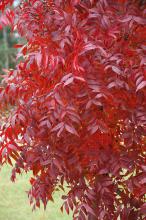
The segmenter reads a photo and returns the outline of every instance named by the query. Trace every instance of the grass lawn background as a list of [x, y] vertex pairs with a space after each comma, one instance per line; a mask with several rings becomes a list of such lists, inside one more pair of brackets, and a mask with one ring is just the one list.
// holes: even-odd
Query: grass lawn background
[[0, 172], [0, 220], [71, 220], [72, 218], [65, 213], [63, 214], [61, 213], [60, 208], [63, 201], [61, 199], [61, 193], [56, 193], [54, 196], [54, 203], [50, 202], [49, 202], [46, 210], [44, 212], [43, 207], [42, 207], [33, 212], [32, 211], [32, 207], [30, 207], [29, 202], [26, 191], [30, 188], [29, 181], [29, 175], [27, 175], [17, 176], [17, 181], [14, 183], [10, 182], [11, 168], [7, 166], [4, 166]]

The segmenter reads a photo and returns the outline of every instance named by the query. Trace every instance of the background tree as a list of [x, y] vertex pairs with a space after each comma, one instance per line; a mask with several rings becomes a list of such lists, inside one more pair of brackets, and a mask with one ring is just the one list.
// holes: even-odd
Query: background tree
[[3, 28], [0, 32], [0, 71], [2, 74], [2, 69], [5, 68], [5, 69], [14, 68], [16, 61], [16, 49], [12, 46], [17, 43], [17, 39], [16, 39], [15, 35], [10, 34], [10, 28]]
[[[8, 18], [2, 16], [2, 14], [1, 13], [0, 20], [0, 56], [0, 72], [3, 73], [3, 69], [5, 69], [14, 68], [16, 63], [16, 53], [18, 52], [16, 48], [15, 47], [15, 43], [16, 45], [19, 39], [19, 42], [24, 43], [24, 39], [20, 39], [19, 35], [16, 31], [12, 32], [10, 27], [6, 26], [11, 23], [10, 22]], [[19, 3], [19, 0], [15, 0], [12, 7], [16, 7]]]
[[[27, 43], [22, 46], [17, 57], [23, 57], [14, 70], [10, 70], [4, 80], [0, 95], [1, 109], [14, 106], [1, 128], [1, 146], [0, 153], [1, 164], [7, 162], [11, 164], [13, 158], [15, 162], [12, 172], [12, 180], [14, 181], [17, 173], [32, 171], [33, 175], [30, 181], [32, 187], [29, 192], [30, 201], [34, 208], [40, 206], [41, 200], [46, 208], [48, 200], [52, 200], [52, 195], [55, 190], [64, 189], [64, 182], [68, 187], [68, 193], [62, 197], [64, 201], [63, 208], [68, 213], [73, 210], [73, 220], [97, 219], [101, 220], [116, 219], [120, 216], [121, 220], [134, 220], [145, 219], [146, 213], [145, 195], [146, 191], [146, 76], [145, 68], [146, 56], [146, 18], [146, 8], [145, 1], [120, 0], [116, 1], [110, 0], [87, 0], [83, 1], [77, 0], [56, 0], [52, 1], [28, 0], [22, 2], [15, 10], [5, 12], [5, 17], [12, 24], [12, 28], [17, 28], [19, 34], [25, 38]], [[5, 6], [13, 1], [3, 0], [0, 5], [3, 11]]]

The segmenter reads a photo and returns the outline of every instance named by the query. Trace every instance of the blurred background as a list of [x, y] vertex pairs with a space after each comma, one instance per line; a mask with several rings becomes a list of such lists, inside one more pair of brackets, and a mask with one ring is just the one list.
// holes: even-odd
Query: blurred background
[[[10, 27], [4, 27], [4, 28], [0, 30], [0, 74], [4, 73], [3, 70], [4, 69], [14, 68], [16, 63], [16, 56], [17, 50], [18, 49], [14, 48], [14, 45], [18, 43], [18, 41], [21, 42], [25, 41], [24, 40], [20, 38], [18, 33], [16, 32], [11, 32], [11, 31]], [[18, 5], [19, 1], [20, 0], [15, 0], [14, 3], [13, 7], [16, 7]]]
[[11, 33], [11, 31], [9, 27], [4, 27], [0, 32], [0, 73], [3, 73], [3, 69], [5, 69], [14, 68], [16, 60], [16, 58], [15, 60], [17, 50], [13, 47], [17, 42], [19, 38], [19, 35], [16, 33]]
[[30, 186], [29, 181], [29, 174], [23, 174], [22, 176], [18, 176], [17, 181], [13, 184], [10, 179], [11, 174], [11, 170], [10, 166], [6, 165], [0, 172], [0, 220], [72, 220], [71, 215], [69, 216], [65, 213], [61, 214], [63, 213], [59, 210], [62, 204], [61, 195], [63, 194], [60, 192], [55, 193], [53, 197], [54, 199], [54, 203], [50, 202], [48, 203], [47, 208], [44, 212], [43, 206], [42, 205], [40, 209], [36, 209], [36, 210], [32, 212], [32, 208], [29, 204], [29, 199], [28, 199], [26, 191], [28, 191]]

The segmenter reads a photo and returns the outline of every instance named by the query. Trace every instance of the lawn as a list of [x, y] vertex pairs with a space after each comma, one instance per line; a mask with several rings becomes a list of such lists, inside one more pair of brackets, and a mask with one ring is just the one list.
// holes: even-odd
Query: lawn
[[12, 183], [10, 180], [10, 169], [8, 166], [4, 166], [0, 172], [0, 220], [71, 220], [72, 218], [65, 214], [61, 214], [60, 208], [62, 201], [60, 198], [60, 193], [55, 194], [54, 197], [55, 202], [54, 203], [50, 202], [47, 207], [46, 211], [43, 210], [43, 207], [33, 212], [32, 213], [32, 208], [30, 207], [28, 198], [26, 193], [25, 193], [29, 188], [29, 177], [28, 175], [18, 176], [16, 183]]

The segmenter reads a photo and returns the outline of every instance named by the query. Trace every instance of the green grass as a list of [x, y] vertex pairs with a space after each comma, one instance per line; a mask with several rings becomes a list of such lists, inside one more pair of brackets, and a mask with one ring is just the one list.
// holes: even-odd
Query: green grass
[[12, 183], [10, 180], [10, 169], [8, 166], [4, 166], [0, 172], [0, 220], [71, 220], [72, 218], [66, 214], [62, 214], [60, 210], [60, 207], [62, 203], [61, 197], [61, 193], [54, 194], [54, 197], [55, 203], [49, 202], [46, 210], [44, 212], [43, 207], [42, 207], [33, 212], [32, 211], [32, 207], [30, 207], [28, 198], [26, 192], [29, 188], [30, 187], [29, 182], [29, 175], [18, 176], [17, 179], [16, 183]]

